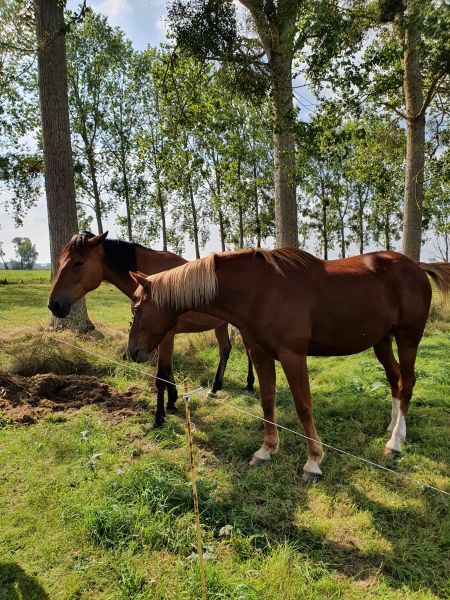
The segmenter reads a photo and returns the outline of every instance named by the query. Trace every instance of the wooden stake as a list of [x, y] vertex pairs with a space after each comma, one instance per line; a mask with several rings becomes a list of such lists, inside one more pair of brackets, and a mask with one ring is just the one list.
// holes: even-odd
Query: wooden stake
[[183, 396], [185, 404], [186, 423], [188, 436], [188, 443], [190, 463], [190, 468], [194, 508], [196, 526], [197, 544], [198, 556], [201, 579], [202, 593], [202, 599], [206, 600], [206, 586], [205, 569], [203, 557], [202, 535], [201, 531], [197, 489], [196, 480], [194, 459], [192, 431], [191, 427], [190, 404], [190, 395], [187, 388], [187, 383], [185, 380], [184, 385], [184, 392]]

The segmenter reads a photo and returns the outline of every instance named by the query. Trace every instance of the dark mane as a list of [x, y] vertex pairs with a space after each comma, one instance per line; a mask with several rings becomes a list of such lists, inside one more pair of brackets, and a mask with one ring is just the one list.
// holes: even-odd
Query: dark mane
[[[110, 268], [119, 273], [126, 273], [137, 270], [136, 251], [136, 247], [141, 245], [117, 239], [105, 239], [103, 245], [105, 256], [105, 261]], [[94, 236], [92, 232], [84, 231], [73, 236], [66, 245], [63, 252], [69, 252], [84, 257], [86, 249], [86, 242]]]
[[128, 275], [129, 271], [137, 271], [136, 251], [136, 247], [138, 244], [117, 239], [105, 239], [103, 244], [105, 255], [105, 261], [110, 268], [117, 272]]

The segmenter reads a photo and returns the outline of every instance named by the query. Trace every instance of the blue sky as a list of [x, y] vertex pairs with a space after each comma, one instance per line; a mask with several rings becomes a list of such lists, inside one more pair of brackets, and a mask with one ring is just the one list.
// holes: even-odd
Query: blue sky
[[[87, 3], [95, 10], [107, 16], [112, 25], [121, 27], [137, 49], [143, 49], [149, 44], [158, 45], [165, 40], [166, 27], [165, 20], [167, 12], [166, 5], [166, 0], [94, 0]], [[25, 216], [23, 227], [16, 228], [13, 219], [2, 210], [0, 221], [0, 237], [8, 260], [14, 258], [14, 248], [12, 244], [12, 239], [17, 236], [30, 238], [35, 245], [39, 253], [38, 262], [45, 263], [50, 261], [48, 226], [45, 196], [43, 193], [36, 206]], [[120, 234], [113, 217], [108, 224], [111, 237], [116, 237]], [[67, 4], [68, 9], [76, 11], [80, 3], [75, 0], [70, 0]]]

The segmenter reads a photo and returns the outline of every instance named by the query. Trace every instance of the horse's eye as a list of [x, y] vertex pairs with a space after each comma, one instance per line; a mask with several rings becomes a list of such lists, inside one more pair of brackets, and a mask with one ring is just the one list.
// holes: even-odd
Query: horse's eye
[[83, 265], [84, 263], [80, 261], [78, 261], [74, 263], [74, 265], [75, 267], [79, 267]]
[[133, 309], [133, 313], [135, 314], [139, 314], [140, 310], [140, 307], [134, 307]]

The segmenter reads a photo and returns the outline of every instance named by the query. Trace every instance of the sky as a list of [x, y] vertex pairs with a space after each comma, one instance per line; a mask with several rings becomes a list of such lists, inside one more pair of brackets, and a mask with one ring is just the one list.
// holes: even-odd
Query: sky
[[[136, 48], [140, 50], [145, 49], [148, 44], [155, 46], [165, 41], [166, 29], [165, 18], [167, 13], [166, 0], [92, 0], [87, 3], [92, 8], [108, 17], [110, 23], [114, 26], [120, 26]], [[46, 263], [50, 261], [48, 224], [45, 195], [41, 196], [36, 206], [30, 210], [23, 220], [23, 226], [19, 228], [15, 227], [14, 220], [5, 211], [1, 201], [5, 199], [5, 195], [0, 192], [0, 239], [3, 243], [3, 248], [6, 253], [6, 260], [12, 259], [14, 255], [14, 247], [11, 240], [15, 237], [29, 237], [35, 245], [39, 254], [37, 263]], [[110, 232], [110, 237], [118, 237], [120, 229], [115, 223], [113, 216], [106, 224]], [[67, 4], [68, 9], [76, 11], [80, 3], [75, 0], [69, 0]], [[191, 247], [187, 253], [191, 253]]]
[[[166, 22], [167, 9], [165, 0], [92, 0], [87, 3], [96, 11], [105, 15], [113, 26], [120, 26], [131, 41], [136, 49], [141, 50], [146, 48], [148, 44], [156, 46], [165, 41], [167, 29]], [[48, 226], [45, 197], [44, 192], [36, 204], [23, 219], [23, 227], [16, 228], [13, 219], [5, 211], [1, 202], [5, 197], [0, 190], [0, 237], [8, 261], [14, 257], [14, 247], [11, 240], [17, 236], [30, 238], [35, 245], [39, 254], [37, 263], [46, 263], [50, 262]], [[294, 90], [303, 118], [307, 119], [312, 113], [314, 109], [315, 99], [305, 88], [298, 88]], [[212, 228], [211, 239], [202, 251], [203, 254], [220, 249], [219, 236], [216, 229]], [[120, 230], [115, 221], [113, 215], [105, 223], [111, 237], [119, 237]], [[184, 254], [187, 259], [195, 258], [195, 252], [192, 244], [187, 243]], [[424, 249], [424, 258], [431, 258], [436, 254], [432, 244], [427, 244]], [[76, 12], [80, 1], [68, 0], [67, 8]], [[314, 251], [314, 245], [312, 241], [305, 249]], [[350, 253], [356, 253], [356, 248], [350, 247]], [[296, 81], [294, 85], [299, 85], [303, 81]], [[268, 240], [266, 245], [270, 246], [271, 240]], [[159, 245], [153, 244], [156, 249]]]

